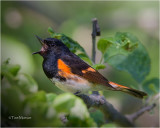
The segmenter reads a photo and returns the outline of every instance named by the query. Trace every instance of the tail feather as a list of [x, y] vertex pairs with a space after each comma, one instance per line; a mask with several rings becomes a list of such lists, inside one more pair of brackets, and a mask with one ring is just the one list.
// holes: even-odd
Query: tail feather
[[144, 92], [130, 88], [127, 89], [123, 89], [120, 91], [127, 93], [131, 95], [142, 99], [143, 98], [145, 98], [143, 97], [148, 95]]
[[124, 86], [117, 84], [113, 82], [109, 82], [109, 83], [115, 90], [124, 92], [133, 96], [140, 98], [145, 98], [143, 97], [148, 95], [144, 92], [134, 89]]

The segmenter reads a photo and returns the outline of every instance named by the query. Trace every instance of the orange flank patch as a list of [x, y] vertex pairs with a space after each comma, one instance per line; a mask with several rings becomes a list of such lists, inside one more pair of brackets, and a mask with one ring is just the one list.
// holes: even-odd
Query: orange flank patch
[[117, 84], [113, 82], [109, 81], [109, 84], [116, 88], [117, 87], [124, 88], [128, 88], [128, 87]]
[[96, 72], [95, 69], [94, 69], [90, 67], [88, 69], [82, 70], [82, 73], [85, 73], [89, 71], [94, 72]]

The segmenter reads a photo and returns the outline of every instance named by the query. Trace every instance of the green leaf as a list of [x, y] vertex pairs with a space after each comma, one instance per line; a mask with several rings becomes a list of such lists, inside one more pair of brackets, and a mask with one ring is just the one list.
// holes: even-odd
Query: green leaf
[[18, 77], [19, 79], [19, 80], [17, 84], [18, 84], [18, 85], [25, 94], [37, 92], [38, 88], [37, 82], [29, 75], [25, 74], [26, 73], [21, 73], [21, 75], [20, 73]]
[[9, 60], [11, 59], [8, 59], [2, 63], [1, 68], [1, 78], [6, 77], [6, 78], [11, 84], [15, 84], [17, 81], [17, 79], [15, 77], [20, 69], [20, 66], [19, 65], [15, 65], [9, 64]]
[[79, 97], [75, 97], [74, 105], [71, 109], [70, 107], [70, 114], [68, 119], [69, 121], [67, 122], [67, 126], [78, 127], [83, 127], [96, 126], [96, 124], [90, 116], [87, 108], [84, 102]]
[[71, 116], [77, 117], [78, 118], [82, 120], [86, 120], [84, 119], [89, 118], [89, 113], [86, 106], [82, 100], [80, 98], [76, 97], [75, 100], [74, 105], [71, 109], [70, 112]]
[[49, 103], [53, 103], [55, 98], [56, 98], [57, 95], [52, 93], [47, 93], [49, 94], [46, 94], [48, 104]]
[[75, 96], [69, 93], [63, 93], [65, 94], [58, 95], [55, 99], [53, 103], [54, 108], [58, 111], [61, 112], [69, 113], [71, 108], [74, 106], [75, 102]]
[[80, 54], [76, 54], [81, 58], [82, 57], [87, 57], [85, 58], [89, 57], [84, 53], [78, 53]]
[[10, 58], [7, 58], [3, 63], [3, 65], [5, 65], [9, 64]]
[[99, 110], [94, 111], [96, 112], [91, 112], [90, 114], [91, 116], [94, 120], [98, 126], [100, 126], [105, 123], [105, 121], [104, 114]]
[[25, 95], [21, 92], [19, 88], [15, 86], [11, 86], [11, 87], [4, 90], [3, 89], [2, 96], [2, 104], [6, 106], [6, 108], [11, 115], [18, 116], [22, 113], [22, 108], [23, 104], [22, 104], [25, 99]]
[[[10, 85], [17, 85], [17, 83], [18, 79], [15, 77], [9, 72], [2, 72], [2, 78], [5, 77], [7, 81]], [[4, 87], [3, 85], [2, 88]]]
[[62, 126], [62, 125], [56, 111], [52, 105], [53, 104], [48, 104], [48, 99], [47, 101], [46, 93], [44, 91], [40, 91], [36, 93], [34, 93], [28, 96], [24, 102], [24, 110], [23, 114], [26, 116], [28, 116], [32, 117], [32, 119], [27, 121], [28, 120], [25, 120], [22, 122], [23, 126], [32, 126], [39, 127], [58, 126]]
[[109, 47], [104, 54], [104, 61], [106, 62], [115, 68], [121, 70], [129, 72], [137, 82], [141, 83], [143, 81], [150, 71], [150, 59], [148, 54], [145, 48], [135, 36], [129, 33], [122, 33], [118, 32], [120, 33], [116, 33], [115, 37], [115, 41], [112, 46]]
[[97, 45], [98, 51], [99, 49], [102, 53], [103, 55], [109, 47], [115, 42], [113, 41], [114, 39], [110, 37], [107, 38], [102, 38], [98, 41]]
[[106, 127], [113, 128], [117, 128], [117, 125], [114, 123], [109, 123], [102, 125], [101, 128]]
[[50, 26], [48, 29], [49, 34], [53, 34], [54, 32], [54, 31]]
[[64, 113], [69, 114], [68, 121], [66, 125], [66, 126], [79, 127], [86, 126], [84, 127], [91, 126], [96, 126], [96, 125], [93, 120], [94, 119], [91, 119], [87, 108], [83, 101], [79, 98], [72, 94], [68, 93], [63, 93], [65, 94], [58, 95], [55, 99], [53, 103], [53, 107], [60, 113]]
[[6, 77], [10, 84], [11, 85], [19, 86], [22, 91], [24, 91], [22, 92], [26, 94], [30, 93], [37, 92], [38, 88], [38, 86], [36, 82], [31, 76], [24, 73], [20, 73], [18, 74], [19, 69], [20, 71], [20, 67], [19, 65], [15, 65], [9, 64], [5, 62], [4, 64], [3, 62], [2, 69], [2, 73], [3, 77]]
[[9, 70], [12, 75], [16, 76], [18, 72], [20, 69], [20, 65], [13, 65], [15, 66], [9, 69]]
[[145, 81], [143, 85], [142, 86], [145, 92], [146, 92], [150, 95], [155, 95], [153, 94], [159, 93], [160, 89], [159, 91], [159, 79], [157, 78], [152, 78], [152, 79]]
[[2, 69], [2, 74], [5, 75], [5, 73], [9, 72], [10, 73], [14, 76], [16, 76], [18, 72], [20, 69], [20, 65], [14, 65], [10, 64], [6, 63], [8, 64], [4, 63], [3, 63], [1, 67]]
[[80, 44], [69, 37], [63, 34], [59, 33], [54, 33], [53, 29], [52, 31], [50, 27], [48, 31], [50, 32], [50, 36], [53, 38], [59, 39], [60, 40], [68, 47], [71, 52], [77, 54], [77, 55], [81, 53], [85, 54], [87, 58], [88, 57], [89, 58], [83, 47], [80, 46]]
[[46, 95], [44, 91], [40, 91], [35, 93], [34, 93], [30, 95], [26, 98], [25, 103], [31, 103], [42, 102], [43, 103], [47, 101]]
[[93, 64], [93, 63], [89, 58], [85, 57], [79, 57], [88, 64], [92, 66]]
[[80, 53], [78, 54], [77, 54], [80, 58], [88, 64], [91, 65], [93, 65], [93, 63], [91, 59], [84, 53]]
[[66, 127], [95, 127], [96, 125], [96, 124], [93, 120], [92, 118], [87, 118], [84, 120], [82, 120], [78, 118], [73, 116], [69, 116], [68, 120], [69, 118], [69, 120], [66, 125]]
[[96, 64], [92, 66], [93, 68], [97, 70], [104, 69], [106, 68], [106, 65], [102, 64]]

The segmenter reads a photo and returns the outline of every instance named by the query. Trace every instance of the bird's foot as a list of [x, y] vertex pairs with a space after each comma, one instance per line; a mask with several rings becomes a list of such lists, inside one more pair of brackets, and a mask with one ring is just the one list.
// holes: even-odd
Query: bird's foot
[[82, 92], [78, 91], [74, 93], [74, 95], [78, 95]]
[[105, 98], [102, 96], [93, 94], [90, 96], [95, 97], [96, 101], [96, 105], [97, 104], [101, 105], [99, 104], [103, 105], [105, 102]]

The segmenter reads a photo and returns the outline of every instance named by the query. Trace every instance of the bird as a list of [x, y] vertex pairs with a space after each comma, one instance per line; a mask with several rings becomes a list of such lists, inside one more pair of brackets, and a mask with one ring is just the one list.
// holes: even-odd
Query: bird
[[106, 91], [104, 90], [119, 91], [124, 92], [141, 99], [148, 95], [145, 92], [141, 91], [125, 86], [110, 81], [88, 64], [75, 54], [71, 52], [67, 46], [60, 40], [55, 38], [49, 38], [43, 39], [37, 36], [36, 36], [40, 43], [41, 43], [42, 47], [40, 51], [32, 53], [33, 54], [38, 54], [42, 56], [43, 58], [43, 62], [42, 64], [43, 70], [46, 75], [57, 87], [66, 92], [70, 92], [76, 95], [88, 93], [86, 92], [90, 91]]

